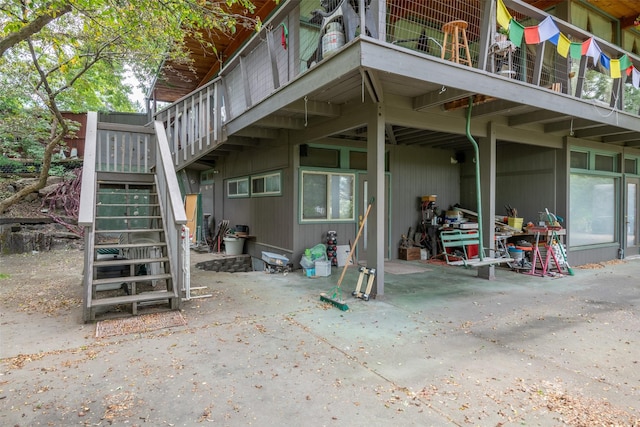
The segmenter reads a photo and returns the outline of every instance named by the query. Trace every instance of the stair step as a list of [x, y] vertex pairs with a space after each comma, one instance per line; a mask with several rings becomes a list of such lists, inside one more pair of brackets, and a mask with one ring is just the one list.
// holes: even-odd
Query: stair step
[[167, 246], [166, 242], [150, 242], [148, 243], [134, 243], [122, 244], [118, 243], [102, 244], [96, 244], [95, 247], [96, 250], [103, 249], [107, 249], [130, 248], [141, 248], [153, 246]]
[[136, 276], [114, 277], [110, 278], [94, 279], [92, 282], [93, 286], [110, 284], [119, 283], [126, 283], [157, 280], [171, 279], [171, 274], [165, 273], [167, 274], [148, 275]]
[[160, 219], [163, 217], [159, 216], [145, 216], [141, 215], [119, 216], [101, 216], [97, 215], [95, 219], [133, 219], [131, 220], [140, 219]]
[[137, 198], [144, 197], [149, 197], [149, 198], [157, 196], [158, 193], [154, 192], [133, 192], [111, 191], [102, 191], [98, 190], [97, 195], [99, 199], [101, 195], [102, 196], [120, 196], [139, 197]]
[[104, 203], [100, 202], [95, 206], [100, 207], [157, 207], [161, 206], [157, 203], [132, 203], [123, 204], [113, 203], [115, 204], [108, 203]]
[[161, 257], [157, 258], [151, 258], [129, 259], [117, 259], [99, 260], [95, 260], [93, 264], [94, 267], [115, 266], [125, 265], [140, 264], [145, 264], [159, 262], [168, 262], [170, 258], [166, 257]]
[[[93, 231], [97, 234], [108, 233], [130, 233], [151, 232], [162, 232], [165, 230], [161, 229], [157, 229], [141, 228], [139, 229], [116, 229], [110, 230], [106, 229], [102, 230], [97, 230]], [[131, 217], [126, 217], [129, 218], [133, 218]]]
[[132, 185], [153, 184], [155, 180], [154, 179], [155, 174], [151, 173], [127, 172], [98, 172], [97, 177], [97, 182], [100, 184], [112, 184], [121, 185], [128, 184]]
[[173, 292], [166, 291], [152, 291], [139, 294], [104, 298], [92, 299], [91, 304], [92, 307], [98, 306], [111, 305], [157, 300], [168, 299], [176, 297]]

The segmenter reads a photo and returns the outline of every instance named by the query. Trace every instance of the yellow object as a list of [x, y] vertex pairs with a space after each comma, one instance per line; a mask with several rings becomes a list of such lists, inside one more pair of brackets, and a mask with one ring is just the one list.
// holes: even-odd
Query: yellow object
[[512, 217], [508, 217], [508, 224], [509, 226], [518, 230], [521, 230], [523, 225], [523, 218]]
[[189, 228], [190, 232], [189, 240], [193, 243], [196, 243], [197, 238], [196, 234], [197, 226], [199, 225], [197, 219], [197, 194], [187, 194], [184, 201], [185, 207], [185, 211], [187, 218], [187, 227]]

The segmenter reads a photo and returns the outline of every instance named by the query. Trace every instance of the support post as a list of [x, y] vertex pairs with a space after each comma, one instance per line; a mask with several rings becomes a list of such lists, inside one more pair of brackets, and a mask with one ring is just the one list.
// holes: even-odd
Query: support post
[[[478, 225], [484, 230], [480, 244], [486, 248], [495, 248], [495, 227], [494, 220], [495, 216], [496, 182], [496, 134], [494, 122], [488, 123], [487, 136], [479, 139], [479, 161], [482, 179], [480, 184], [482, 197], [480, 202], [482, 206], [483, 218], [482, 216], [482, 223]], [[490, 280], [495, 279], [495, 265], [483, 266], [478, 268], [478, 277]]]
[[375, 288], [372, 293], [379, 296], [384, 295], [384, 262], [385, 252], [384, 247], [385, 239], [384, 208], [387, 202], [385, 192], [385, 122], [386, 116], [384, 102], [374, 103], [368, 122], [367, 151], [367, 172], [370, 191], [375, 198], [375, 202], [370, 213], [367, 234], [368, 247], [367, 252], [368, 257], [367, 266], [377, 270]]

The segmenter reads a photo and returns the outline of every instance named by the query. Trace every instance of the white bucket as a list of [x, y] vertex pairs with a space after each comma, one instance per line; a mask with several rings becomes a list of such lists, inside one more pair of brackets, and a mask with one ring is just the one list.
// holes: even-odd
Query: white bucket
[[244, 240], [246, 239], [242, 238], [228, 237], [224, 237], [223, 239], [225, 246], [225, 253], [228, 255], [241, 255], [243, 252]]
[[342, 30], [342, 25], [337, 22], [334, 22], [327, 24], [325, 35], [322, 38], [322, 50], [323, 58], [329, 56], [334, 53], [345, 44], [345, 36]]

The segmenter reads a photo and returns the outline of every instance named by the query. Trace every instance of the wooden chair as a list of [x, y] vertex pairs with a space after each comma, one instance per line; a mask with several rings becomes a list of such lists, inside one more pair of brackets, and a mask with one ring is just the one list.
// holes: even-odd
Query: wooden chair
[[[441, 59], [448, 59], [459, 64], [464, 64], [470, 66], [472, 66], [471, 56], [470, 55], [466, 30], [468, 26], [468, 22], [461, 20], [456, 20], [445, 23], [442, 28], [444, 35], [441, 54]], [[461, 50], [463, 50], [463, 54], [461, 56]]]

